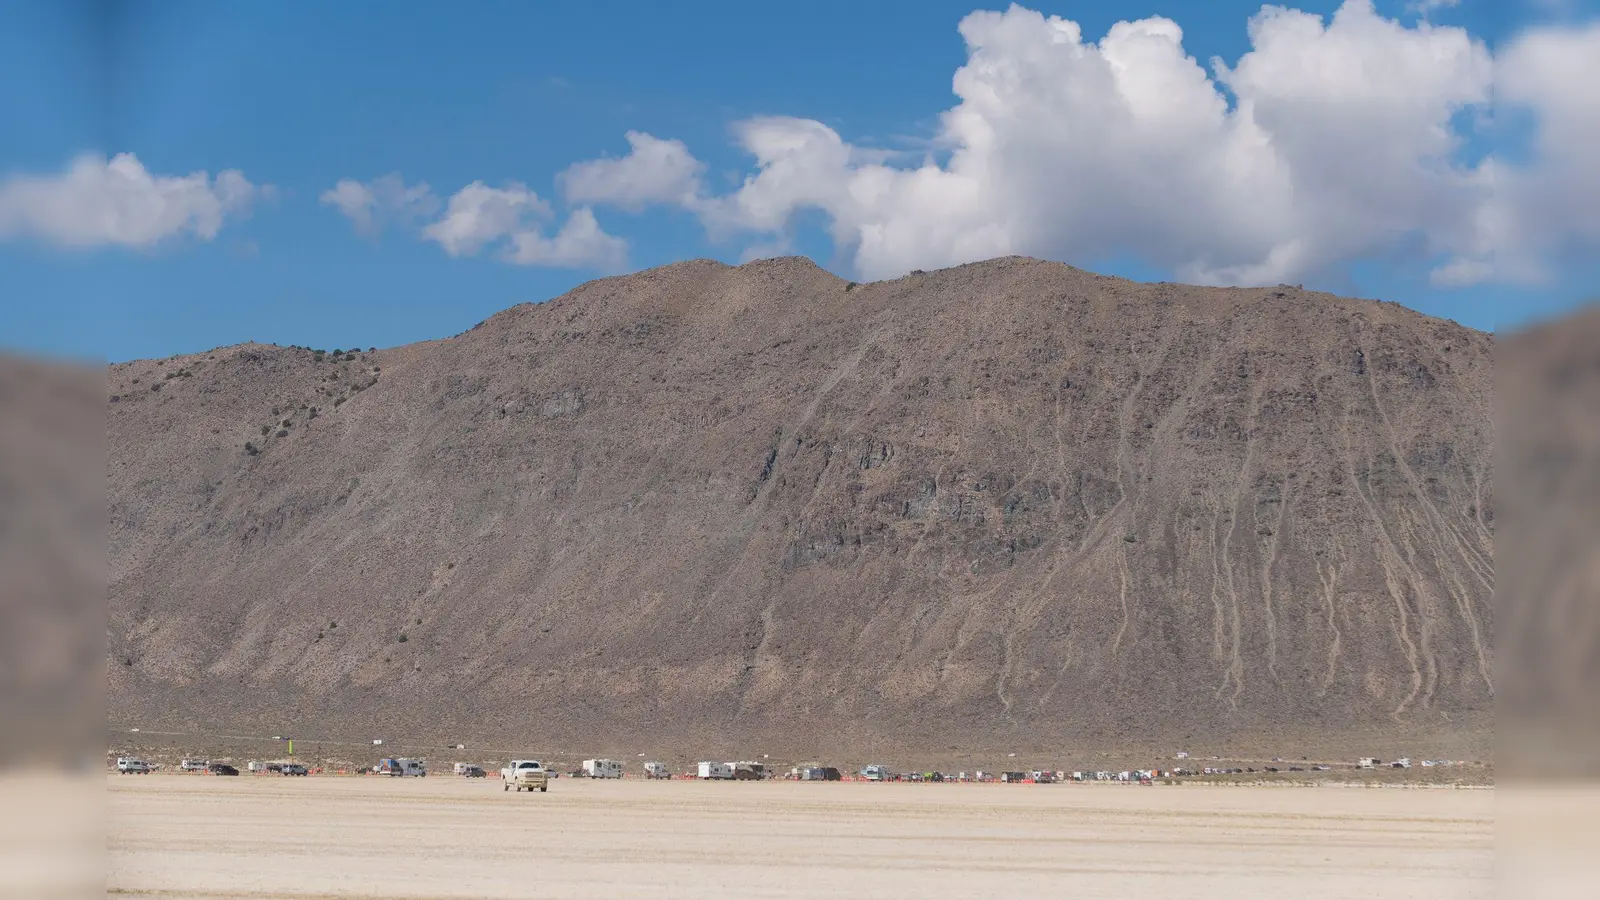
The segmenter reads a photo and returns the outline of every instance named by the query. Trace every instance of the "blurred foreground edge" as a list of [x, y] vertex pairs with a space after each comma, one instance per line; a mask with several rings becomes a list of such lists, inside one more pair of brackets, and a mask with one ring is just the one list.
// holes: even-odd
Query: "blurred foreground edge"
[[1600, 828], [1600, 692], [1600, 425], [1600, 309], [1592, 306], [1561, 319], [1498, 337], [1495, 363], [1496, 497], [1496, 667], [1497, 867], [1500, 895], [1507, 898], [1592, 898], [1600, 881]]
[[105, 609], [105, 403], [103, 370], [96, 367], [29, 359], [0, 353], [0, 899], [104, 896], [105, 857], [103, 747], [97, 747], [104, 721]]

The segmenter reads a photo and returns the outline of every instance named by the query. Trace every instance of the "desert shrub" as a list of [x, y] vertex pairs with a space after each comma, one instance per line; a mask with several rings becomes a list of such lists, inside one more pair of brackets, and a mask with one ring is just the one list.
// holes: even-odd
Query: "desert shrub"
[[261, 436], [266, 436], [270, 434], [271, 430], [271, 425], [263, 425], [260, 430]]
[[276, 437], [282, 438], [289, 436], [289, 431], [286, 429], [281, 429], [276, 433]]
[[398, 638], [398, 643], [405, 643], [408, 641], [408, 637], [405, 633], [401, 633]]
[[251, 442], [247, 441], [244, 446], [245, 452], [249, 455], [255, 455], [260, 452], [257, 447]]

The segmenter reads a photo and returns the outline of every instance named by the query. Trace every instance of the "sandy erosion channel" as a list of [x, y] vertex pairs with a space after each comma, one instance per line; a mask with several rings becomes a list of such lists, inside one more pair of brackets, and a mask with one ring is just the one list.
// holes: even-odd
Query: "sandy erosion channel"
[[495, 779], [156, 775], [109, 778], [108, 894], [170, 898], [917, 897], [1399, 898], [1466, 898], [1492, 895], [1493, 790], [1061, 785], [981, 785], [809, 783], [598, 782], [560, 778], [547, 794], [505, 793]]

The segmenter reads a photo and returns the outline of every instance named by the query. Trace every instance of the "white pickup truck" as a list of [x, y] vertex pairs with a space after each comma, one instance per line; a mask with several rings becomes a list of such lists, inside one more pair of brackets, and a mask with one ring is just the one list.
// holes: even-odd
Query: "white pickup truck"
[[539, 760], [512, 760], [509, 765], [501, 770], [504, 791], [508, 791], [514, 788], [519, 792], [525, 790], [547, 792], [549, 775]]

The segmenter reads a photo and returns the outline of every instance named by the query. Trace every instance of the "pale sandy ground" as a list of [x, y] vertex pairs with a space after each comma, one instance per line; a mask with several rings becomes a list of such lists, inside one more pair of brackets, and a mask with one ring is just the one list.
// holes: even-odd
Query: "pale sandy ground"
[[503, 793], [497, 781], [434, 776], [426, 779], [155, 776], [110, 777], [107, 891], [113, 895], [185, 898], [837, 897], [1308, 898], [1469, 898], [1493, 896], [1494, 790], [1064, 785], [915, 785], [556, 781], [548, 794]]

